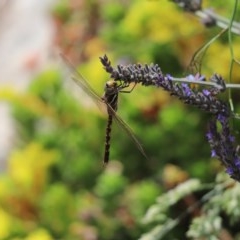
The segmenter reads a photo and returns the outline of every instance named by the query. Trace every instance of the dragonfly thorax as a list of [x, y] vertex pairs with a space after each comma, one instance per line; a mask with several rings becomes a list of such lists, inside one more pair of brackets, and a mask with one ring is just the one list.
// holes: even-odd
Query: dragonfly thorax
[[117, 107], [118, 93], [118, 85], [115, 81], [111, 80], [110, 80], [106, 82], [104, 90], [105, 90], [104, 94], [102, 98], [102, 101], [107, 104], [108, 113], [111, 114], [115, 114], [113, 113], [117, 111]]

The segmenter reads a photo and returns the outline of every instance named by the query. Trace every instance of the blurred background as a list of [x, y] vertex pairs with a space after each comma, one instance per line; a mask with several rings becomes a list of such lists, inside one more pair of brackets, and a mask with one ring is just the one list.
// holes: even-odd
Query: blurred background
[[[141, 220], [149, 206], [153, 204], [157, 196], [189, 178], [197, 178], [204, 182], [211, 182], [222, 169], [218, 161], [210, 158], [210, 149], [205, 137], [209, 115], [189, 106], [184, 105], [166, 92], [153, 87], [138, 86], [129, 94], [120, 94], [118, 114], [128, 124], [144, 147], [149, 159], [145, 159], [127, 133], [117, 124], [113, 125], [109, 164], [106, 168], [102, 167], [107, 116], [71, 79], [71, 70], [61, 57], [61, 53], [74, 64], [97, 93], [102, 97], [105, 82], [110, 79], [102, 67], [98, 58], [106, 53], [114, 66], [118, 64], [143, 63], [157, 63], [165, 74], [181, 77], [198, 71], [198, 65], [202, 65], [202, 72], [207, 78], [216, 72], [228, 80], [230, 59], [227, 35], [223, 35], [211, 45], [203, 59], [195, 59], [195, 64], [190, 64], [193, 55], [201, 46], [221, 31], [217, 28], [205, 28], [197, 18], [189, 13], [184, 12], [172, 2], [165, 0], [152, 1], [66, 0], [57, 1], [49, 0], [40, 1], [34, 0], [1, 0], [0, 5], [0, 123], [0, 239], [15, 239], [42, 240], [59, 239], [108, 240], [137, 239], [150, 227], [142, 224]], [[203, 7], [213, 7], [220, 14], [230, 18], [233, 6], [232, 2], [218, 1], [213, 5], [212, 1], [203, 1]], [[176, 236], [183, 240], [189, 224], [189, 218], [165, 239], [172, 239]], [[192, 201], [183, 201], [171, 211], [178, 214], [196, 201], [197, 197]], [[235, 65], [232, 78], [236, 83], [240, 81], [237, 67]], [[233, 41], [232, 46], [237, 56], [240, 52], [240, 46]], [[236, 110], [238, 110], [238, 94], [233, 94]]]

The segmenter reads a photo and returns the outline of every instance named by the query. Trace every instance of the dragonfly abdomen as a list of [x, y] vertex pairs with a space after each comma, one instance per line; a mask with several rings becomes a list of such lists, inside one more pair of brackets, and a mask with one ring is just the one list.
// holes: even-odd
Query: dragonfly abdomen
[[103, 164], [105, 165], [109, 162], [110, 148], [111, 131], [112, 123], [112, 115], [109, 114], [108, 119], [106, 130], [105, 142], [105, 146], [104, 159]]

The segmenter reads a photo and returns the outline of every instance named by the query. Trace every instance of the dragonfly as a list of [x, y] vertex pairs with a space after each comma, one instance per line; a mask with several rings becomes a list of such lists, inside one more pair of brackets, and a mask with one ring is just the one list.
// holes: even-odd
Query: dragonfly
[[103, 165], [107, 165], [109, 161], [110, 151], [111, 132], [113, 119], [117, 122], [119, 126], [121, 126], [130, 137], [136, 145], [139, 150], [144, 157], [148, 160], [148, 157], [139, 141], [136, 137], [132, 130], [117, 113], [118, 105], [118, 96], [119, 92], [128, 93], [132, 91], [132, 89], [129, 91], [123, 89], [127, 87], [126, 84], [120, 83], [115, 82], [117, 81], [112, 80], [108, 80], [105, 85], [104, 89], [104, 93], [102, 97], [98, 95], [95, 91], [87, 81], [82, 75], [81, 73], [77, 71], [73, 64], [61, 53], [61, 57], [71, 70], [72, 76], [73, 81], [92, 99], [93, 99], [96, 104], [103, 103], [106, 105], [108, 117], [105, 134], [105, 145], [103, 161]]

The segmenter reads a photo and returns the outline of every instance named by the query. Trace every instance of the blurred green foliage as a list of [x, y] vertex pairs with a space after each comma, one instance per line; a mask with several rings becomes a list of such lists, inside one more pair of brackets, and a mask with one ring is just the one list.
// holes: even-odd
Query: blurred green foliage
[[[8, 160], [7, 171], [0, 176], [0, 239], [27, 240], [76, 239], [90, 240], [101, 239], [107, 240], [138, 239], [161, 239], [186, 239], [186, 234], [193, 239], [217, 232], [221, 226], [220, 214], [224, 213], [235, 225], [240, 214], [232, 210], [238, 207], [239, 190], [237, 186], [219, 193], [205, 205], [207, 214], [192, 221], [196, 215], [190, 213], [184, 220], [177, 217], [187, 209], [192, 206], [210, 190], [222, 184], [215, 180], [215, 174], [222, 169], [216, 161], [210, 159], [210, 150], [205, 138], [206, 124], [209, 116], [182, 104], [161, 90], [152, 88], [144, 89], [139, 86], [130, 94], [120, 94], [119, 114], [133, 130], [149, 156], [149, 160], [144, 159], [128, 135], [115, 123], [113, 127], [110, 158], [110, 162], [106, 169], [102, 167], [106, 118], [93, 108], [88, 99], [81, 91], [76, 91], [79, 96], [75, 96], [76, 85], [65, 87], [67, 80], [60, 69], [51, 69], [45, 71], [35, 78], [26, 93], [20, 93], [11, 89], [0, 89], [0, 99], [9, 102], [12, 108], [18, 131], [16, 146]], [[130, 62], [154, 62], [160, 65], [164, 73], [182, 75], [187, 67], [194, 52], [203, 44], [218, 33], [216, 29], [212, 31], [204, 29], [193, 16], [183, 13], [170, 1], [102, 1], [83, 1], [83, 5], [73, 7], [68, 0], [59, 2], [53, 12], [54, 16], [62, 22], [64, 31], [72, 30], [59, 36], [64, 39], [61, 47], [68, 50], [69, 55], [75, 60], [88, 60], [81, 66], [81, 70], [95, 90], [101, 91], [107, 76], [101, 68], [98, 57], [107, 52], [115, 64], [119, 61]], [[203, 70], [205, 74], [217, 72], [226, 77], [228, 73], [226, 64], [229, 60], [227, 41], [221, 39], [212, 44], [204, 61]], [[219, 11], [230, 12], [232, 5], [217, 3]], [[201, 223], [211, 224], [211, 218], [215, 228], [208, 232], [201, 228]], [[73, 29], [82, 29], [82, 42], [78, 42]], [[219, 211], [210, 213], [208, 206]], [[233, 47], [238, 51], [239, 46], [233, 42]], [[229, 200], [233, 196], [231, 205], [226, 204]], [[71, 42], [71, 47], [64, 45]], [[188, 231], [191, 222], [193, 227]], [[214, 182], [209, 187], [208, 182]]]

